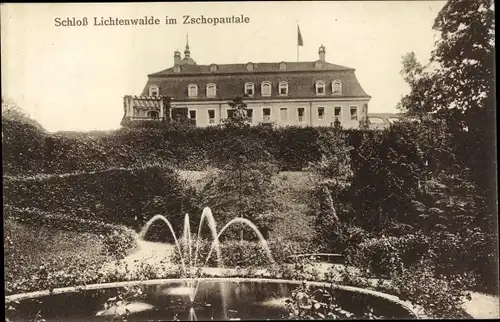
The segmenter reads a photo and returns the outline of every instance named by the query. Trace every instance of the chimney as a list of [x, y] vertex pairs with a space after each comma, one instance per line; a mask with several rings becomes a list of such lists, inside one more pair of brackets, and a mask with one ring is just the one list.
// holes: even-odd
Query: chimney
[[325, 62], [325, 53], [326, 51], [324, 46], [322, 44], [319, 48], [319, 52], [318, 50], [319, 56], [319, 60], [323, 62]]
[[181, 53], [177, 50], [175, 51], [174, 52], [174, 65], [180, 65], [181, 63]]

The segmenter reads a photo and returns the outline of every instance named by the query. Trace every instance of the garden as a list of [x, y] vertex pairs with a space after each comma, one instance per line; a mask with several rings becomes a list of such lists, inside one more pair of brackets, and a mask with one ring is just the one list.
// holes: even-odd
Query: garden
[[[494, 99], [492, 77], [472, 77], [479, 71], [492, 74], [492, 45], [487, 29], [494, 24], [487, 1], [467, 2], [449, 1], [436, 19], [434, 28], [445, 36], [437, 43], [432, 60], [443, 67], [429, 71], [410, 53], [404, 57], [402, 74], [411, 89], [398, 106], [407, 117], [383, 130], [296, 127], [274, 128], [248, 126], [244, 102], [235, 98], [233, 118], [216, 128], [171, 127], [161, 123], [146, 123], [109, 132], [69, 133], [50, 133], [15, 105], [2, 101], [2, 148], [4, 164], [4, 233], [6, 313], [9, 320], [48, 320], [52, 317], [119, 319], [238, 319], [257, 318], [306, 319], [457, 318], [472, 317], [465, 304], [476, 294], [486, 294], [498, 302], [498, 242], [496, 193]], [[470, 25], [479, 20], [487, 27], [475, 28], [472, 35], [459, 33], [446, 37], [459, 23]], [[170, 246], [154, 254], [152, 262], [143, 256], [147, 243]], [[468, 39], [482, 43], [466, 58], [452, 49], [457, 47], [476, 48]], [[342, 262], [324, 261], [325, 254], [339, 254]], [[476, 83], [465, 86], [449, 73], [466, 78]], [[477, 59], [481, 66], [456, 63], [464, 59]]]

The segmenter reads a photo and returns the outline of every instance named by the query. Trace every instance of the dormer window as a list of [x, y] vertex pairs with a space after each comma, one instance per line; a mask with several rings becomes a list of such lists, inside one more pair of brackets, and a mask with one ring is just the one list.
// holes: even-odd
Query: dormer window
[[254, 87], [254, 83], [245, 83], [245, 96], [253, 96], [255, 91]]
[[288, 83], [285, 81], [283, 81], [279, 83], [279, 95], [283, 96], [288, 95]]
[[212, 72], [216, 72], [218, 69], [217, 65], [213, 64], [209, 66], [209, 71]]
[[265, 81], [261, 83], [261, 92], [262, 96], [271, 96], [272, 90], [271, 86], [271, 82], [267, 81]]
[[281, 62], [279, 65], [279, 69], [282, 70], [286, 70], [286, 63], [285, 62]]
[[195, 84], [190, 84], [188, 87], [188, 96], [191, 97], [197, 97], [198, 95], [198, 86]]
[[332, 82], [332, 94], [341, 94], [342, 92], [342, 83], [338, 80], [336, 80]]
[[321, 69], [323, 65], [321, 61], [316, 61], [314, 65], [314, 68], [319, 69]]
[[319, 95], [325, 95], [325, 82], [323, 81], [317, 81], [315, 85], [316, 89], [316, 94]]
[[212, 97], [212, 98], [216, 96], [216, 85], [214, 84], [208, 84], [207, 83], [206, 88], [207, 97]]
[[179, 65], [175, 65], [177, 66], [174, 66], [174, 71], [175, 73], [179, 73], [181, 71], [181, 67]]
[[156, 85], [153, 85], [149, 86], [149, 96], [151, 97], [155, 97], [159, 96], [159, 87]]
[[247, 63], [246, 67], [248, 71], [253, 71], [255, 67], [253, 63]]

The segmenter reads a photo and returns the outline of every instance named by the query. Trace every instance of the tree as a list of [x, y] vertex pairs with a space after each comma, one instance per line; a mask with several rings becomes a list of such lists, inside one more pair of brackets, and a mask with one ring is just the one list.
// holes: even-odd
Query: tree
[[[494, 58], [495, 54], [494, 39], [494, 6], [492, 0], [448, 0], [434, 21], [433, 29], [439, 32], [440, 36], [435, 45], [429, 65], [421, 65], [413, 53], [404, 56], [402, 75], [410, 86], [410, 92], [400, 101], [399, 108], [408, 115], [423, 117], [431, 115], [433, 119], [444, 121], [452, 138], [450, 145], [454, 150], [455, 161], [433, 173], [431, 178], [440, 189], [426, 201], [427, 205], [440, 204], [440, 207], [433, 207], [434, 213], [429, 215], [435, 221], [450, 220], [449, 216], [443, 216], [444, 212], [454, 213], [452, 222], [456, 224], [459, 218], [474, 216], [474, 225], [479, 226], [485, 231], [492, 242], [487, 246], [495, 249], [497, 235], [496, 168], [495, 97]], [[490, 282], [497, 276], [498, 268], [486, 265], [497, 272], [485, 272]], [[468, 219], [460, 224], [466, 229]], [[453, 200], [453, 196], [459, 196], [459, 203]]]
[[492, 0], [449, 0], [436, 17], [433, 28], [441, 34], [433, 50], [430, 63], [425, 66], [419, 63], [412, 52], [404, 57], [402, 75], [410, 86], [410, 93], [401, 100], [399, 107], [403, 112], [420, 118], [429, 115], [436, 119], [444, 120], [455, 139], [454, 144], [460, 147], [460, 157], [465, 161], [465, 166], [470, 169], [470, 180], [479, 187], [478, 194], [484, 196], [483, 213], [491, 216], [483, 223], [484, 227], [492, 227], [492, 218], [496, 208], [496, 175], [495, 136], [494, 57], [495, 53], [494, 42], [494, 16]]
[[[215, 171], [208, 176], [207, 181], [200, 193], [202, 207], [207, 206], [211, 208], [220, 225], [224, 225], [231, 220], [238, 217], [248, 219], [254, 223], [261, 231], [266, 238], [268, 231], [272, 224], [277, 218], [273, 212], [276, 208], [276, 203], [274, 193], [274, 186], [272, 180], [277, 171], [277, 168], [266, 162], [247, 162], [245, 156], [241, 155], [238, 161], [228, 163], [224, 168]], [[228, 237], [236, 238], [237, 234], [234, 233], [243, 227], [239, 225], [234, 229], [227, 232], [224, 237]], [[252, 233], [247, 235], [252, 238], [255, 237]]]
[[352, 148], [348, 143], [346, 135], [342, 129], [335, 127], [332, 130], [321, 132], [318, 138], [318, 144], [321, 154], [321, 159], [317, 162], [311, 165], [311, 170], [319, 176], [319, 184], [315, 187], [311, 204], [312, 213], [315, 217], [314, 222], [316, 229], [319, 233], [316, 239], [320, 245], [333, 249], [342, 245], [336, 245], [340, 242], [342, 243], [343, 234], [340, 220], [337, 212], [344, 210], [345, 206], [341, 197], [349, 186], [352, 175], [351, 160], [350, 155]]
[[247, 106], [239, 96], [232, 101], [227, 104], [231, 107], [232, 115], [226, 119], [223, 120], [223, 124], [228, 127], [244, 128], [249, 126]]
[[432, 113], [439, 117], [455, 123], [460, 129], [477, 130], [493, 124], [490, 117], [494, 117], [494, 17], [492, 0], [479, 0], [475, 1], [461, 0], [449, 0], [440, 12], [435, 20], [433, 28], [440, 33], [440, 39], [436, 42], [429, 65], [423, 65], [418, 62], [413, 52], [403, 56], [403, 67], [402, 74], [405, 80], [410, 86], [410, 93], [403, 98], [399, 105], [403, 112], [418, 114], [425, 113]]

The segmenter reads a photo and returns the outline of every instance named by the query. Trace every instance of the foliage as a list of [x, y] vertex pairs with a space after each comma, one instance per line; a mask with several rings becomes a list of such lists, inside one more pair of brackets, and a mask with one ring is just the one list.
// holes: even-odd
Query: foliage
[[[232, 268], [241, 267], [264, 267], [271, 264], [266, 252], [260, 243], [243, 240], [229, 240], [220, 244], [221, 256], [221, 262], [224, 267]], [[206, 262], [208, 267], [217, 267], [217, 256], [215, 247], [209, 259], [208, 255], [213, 244], [212, 240], [202, 239], [196, 242], [196, 236], [193, 236], [191, 249], [193, 260], [196, 252], [196, 247], [198, 247], [197, 265], [203, 267]], [[182, 259], [176, 247], [171, 259], [174, 264], [181, 264], [182, 260], [187, 264], [189, 261], [189, 248], [185, 242], [180, 241], [180, 247], [182, 254]], [[270, 244], [272, 255], [275, 248], [273, 244]]]
[[470, 300], [470, 294], [466, 292], [468, 281], [462, 277], [451, 274], [447, 276], [443, 275], [436, 277], [431, 266], [423, 261], [413, 265], [407, 269], [406, 268], [401, 272], [393, 272], [391, 279], [391, 283], [388, 291], [394, 293], [403, 300], [407, 300], [416, 305], [422, 306], [425, 310], [427, 314], [435, 318], [464, 318], [465, 316], [461, 307], [466, 297]]
[[[497, 223], [496, 185], [495, 142], [495, 96], [494, 57], [495, 53], [494, 38], [495, 23], [494, 18], [494, 5], [492, 0], [467, 1], [463, 0], [449, 0], [435, 19], [433, 28], [440, 36], [435, 45], [429, 65], [423, 65], [418, 62], [414, 54], [409, 54], [404, 57], [402, 74], [410, 87], [410, 93], [403, 98], [399, 105], [400, 109], [410, 115], [430, 116], [434, 119], [443, 120], [452, 134], [453, 146], [459, 147], [456, 155], [462, 169], [468, 169], [468, 174], [460, 179], [466, 181], [466, 188], [469, 184], [474, 184], [474, 203], [475, 225], [479, 225], [487, 234], [490, 239], [498, 238]], [[488, 273], [492, 280], [498, 280], [498, 268], [494, 268]], [[489, 249], [498, 248], [493, 245], [488, 245]]]
[[130, 310], [126, 307], [134, 301], [141, 298], [145, 298], [145, 295], [142, 290], [142, 286], [132, 286], [130, 287], [126, 286], [122, 289], [118, 290], [116, 296], [111, 297], [106, 300], [103, 306], [104, 310], [97, 313], [96, 315], [98, 316], [111, 311], [113, 312], [111, 321], [119, 320], [123, 321], [127, 321], [127, 319], [130, 315]]
[[[5, 255], [5, 289], [7, 294], [48, 289], [97, 282], [104, 275], [98, 271], [103, 263], [114, 258], [122, 258], [136, 246], [136, 240], [132, 236], [133, 232], [121, 226], [83, 220], [69, 219], [55, 215], [49, 215], [39, 211], [16, 209], [7, 206], [6, 217], [4, 249]], [[121, 234], [113, 237], [112, 232]], [[114, 256], [103, 256], [108, 253]]]
[[[272, 179], [277, 170], [267, 163], [261, 163], [247, 162], [243, 155], [236, 161], [230, 162], [222, 169], [211, 174], [201, 192], [199, 193], [202, 207], [209, 206], [222, 222], [227, 223], [234, 218], [238, 217], [247, 219], [254, 223], [259, 229], [263, 233], [264, 237], [268, 237], [268, 231], [277, 217], [273, 213], [276, 208], [276, 202], [273, 194], [274, 190], [274, 185]], [[234, 236], [235, 228], [242, 229], [243, 225], [236, 223], [224, 236]], [[249, 235], [250, 238], [255, 238], [253, 235]]]
[[292, 291], [292, 298], [286, 300], [286, 307], [288, 315], [283, 317], [286, 319], [307, 320], [326, 320], [349, 319], [357, 318], [374, 319], [379, 319], [382, 317], [378, 317], [373, 314], [373, 310], [366, 311], [363, 316], [358, 316], [341, 308], [336, 302], [333, 286], [329, 289], [324, 288], [314, 289], [310, 286], [304, 283]]
[[243, 101], [241, 97], [237, 97], [232, 101], [227, 104], [230, 106], [232, 112], [232, 116], [226, 119], [222, 120], [223, 126], [228, 127], [242, 128], [250, 126], [247, 113], [247, 105]]
[[69, 221], [73, 218], [86, 219], [103, 222], [123, 224], [136, 229], [140, 228], [154, 215], [159, 213], [167, 215], [177, 230], [182, 228], [184, 213], [189, 212], [194, 212], [191, 202], [194, 193], [185, 182], [181, 181], [175, 171], [166, 167], [157, 166], [153, 167], [134, 169], [111, 169], [99, 172], [42, 177], [43, 176], [26, 179], [10, 179], [5, 181], [4, 194], [4, 202], [9, 205], [26, 208], [35, 208], [48, 212], [62, 213]]
[[136, 233], [132, 230], [124, 227], [119, 227], [119, 229], [112, 230], [112, 232], [105, 236], [103, 241], [105, 246], [105, 250], [106, 254], [119, 259], [126, 257], [127, 255], [131, 253], [137, 245], [136, 237]]

